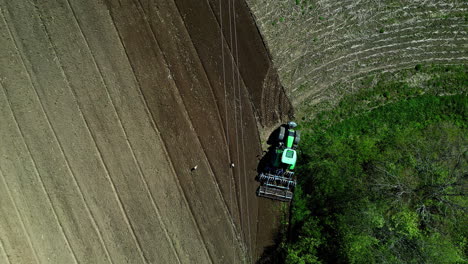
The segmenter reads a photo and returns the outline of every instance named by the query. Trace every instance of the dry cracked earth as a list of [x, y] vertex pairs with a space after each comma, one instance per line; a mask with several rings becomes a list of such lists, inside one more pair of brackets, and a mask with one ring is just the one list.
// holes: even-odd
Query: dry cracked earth
[[278, 222], [278, 203], [256, 197], [256, 165], [262, 152], [258, 128], [274, 126], [292, 116], [292, 109], [246, 3], [242, 1], [140, 0], [101, 1], [79, 0], [0, 0], [0, 263], [252, 263], [262, 254], [263, 248], [273, 243], [273, 235]]

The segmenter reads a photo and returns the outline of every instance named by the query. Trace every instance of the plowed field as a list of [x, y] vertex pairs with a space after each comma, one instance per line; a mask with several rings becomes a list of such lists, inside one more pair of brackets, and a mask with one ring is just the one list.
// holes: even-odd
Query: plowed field
[[323, 103], [337, 103], [342, 96], [360, 90], [360, 82], [371, 75], [383, 72], [396, 72], [403, 69], [413, 68], [419, 64], [466, 64], [468, 60], [467, 35], [467, 16], [468, 2], [461, 0], [385, 0], [381, 1], [361, 0], [288, 0], [280, 1], [258, 0], [247, 0], [271, 52], [273, 60], [278, 67], [279, 76], [299, 115], [305, 107], [311, 107]]
[[34, 1], [28, 0], [0, 1], [0, 263], [234, 263], [253, 262], [272, 241], [272, 235], [278, 221], [277, 203], [256, 197], [256, 168], [261, 149], [258, 128], [271, 126], [287, 119], [293, 112], [246, 4], [242, 1], [136, 0], [107, 1], [71, 0]]

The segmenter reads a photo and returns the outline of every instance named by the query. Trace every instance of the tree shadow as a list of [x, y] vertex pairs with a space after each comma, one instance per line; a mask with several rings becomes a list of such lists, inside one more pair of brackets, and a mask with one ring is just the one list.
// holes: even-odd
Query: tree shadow
[[270, 246], [265, 247], [262, 254], [258, 260], [257, 260], [256, 264], [280, 264], [284, 263], [284, 253], [280, 250], [279, 246], [281, 242], [283, 239], [283, 235], [280, 231], [279, 229], [275, 231], [274, 244]]
[[[261, 256], [256, 262], [258, 264], [277, 264], [284, 263], [284, 253], [280, 250], [279, 246], [282, 240], [284, 240], [284, 235], [281, 231], [281, 226], [275, 231], [273, 240], [274, 244], [269, 246], [265, 247]], [[272, 161], [275, 157], [275, 154], [281, 127], [285, 127], [287, 130], [287, 126], [284, 124], [277, 127], [269, 136], [267, 140], [267, 144], [269, 145], [268, 149], [263, 151], [263, 155], [260, 160], [257, 167], [257, 174], [256, 179], [258, 182], [258, 175], [263, 172], [268, 171], [268, 167], [272, 168]]]

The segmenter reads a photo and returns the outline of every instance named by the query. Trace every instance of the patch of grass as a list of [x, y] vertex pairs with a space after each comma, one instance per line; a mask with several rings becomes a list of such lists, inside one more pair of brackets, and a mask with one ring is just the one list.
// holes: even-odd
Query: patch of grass
[[[304, 107], [298, 111], [299, 118], [305, 115], [305, 119], [314, 123], [321, 122], [329, 122], [333, 123], [361, 113], [369, 111], [377, 107], [394, 102], [405, 100], [424, 94], [436, 95], [453, 94], [468, 94], [468, 65], [429, 65], [417, 64], [414, 68], [410, 69], [401, 70], [397, 72], [389, 72], [370, 75], [357, 81], [349, 82], [341, 84], [345, 89], [353, 85], [358, 92], [353, 94], [346, 90], [340, 93], [349, 93], [338, 103], [329, 102]], [[325, 112], [328, 120], [322, 120]], [[417, 85], [414, 85], [414, 80], [418, 80]], [[319, 111], [323, 114], [318, 115]]]

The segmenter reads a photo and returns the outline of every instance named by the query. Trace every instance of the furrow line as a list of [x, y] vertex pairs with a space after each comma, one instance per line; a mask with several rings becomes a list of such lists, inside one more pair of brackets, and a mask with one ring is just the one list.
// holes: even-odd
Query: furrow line
[[[351, 49], [361, 46], [368, 40], [373, 44], [380, 42], [387, 42], [391, 39], [402, 39], [406, 36], [410, 36], [414, 37], [414, 35], [397, 35], [404, 31], [408, 31], [418, 29], [418, 26], [412, 26], [407, 28], [400, 29], [396, 31], [387, 32], [376, 34], [370, 35], [363, 38], [356, 39], [352, 39], [343, 41], [343, 38], [340, 38], [331, 42], [323, 42], [323, 44], [318, 46], [307, 52], [283, 64], [279, 69], [280, 71], [285, 68], [290, 67], [288, 66], [297, 62], [295, 61], [305, 58], [309, 60], [319, 57], [323, 57], [325, 53], [330, 50], [338, 50], [343, 47], [351, 45]], [[440, 27], [434, 32], [422, 32], [425, 34], [439, 33], [441, 29]], [[461, 24], [459, 25], [452, 25], [448, 28], [452, 28], [456, 26], [467, 27]], [[316, 52], [317, 54], [307, 58], [308, 54]], [[387, 38], [382, 38], [395, 34], [397, 37]], [[426, 26], [419, 26], [421, 28], [426, 28]], [[440, 34], [443, 36], [446, 34]]]
[[[220, 125], [222, 130], [224, 130], [224, 129], [220, 107], [218, 103], [216, 103], [217, 107], [217, 112]], [[207, 75], [207, 71], [203, 63], [202, 64], [200, 58], [200, 65], [202, 65], [204, 74], [207, 80], [209, 80], [208, 76]], [[215, 97], [215, 95], [213, 89], [213, 84], [210, 83], [210, 87], [212, 96], [214, 101], [216, 102]], [[175, 6], [180, 17], [182, 17], [180, 10], [175, 0], [172, 0]], [[183, 24], [186, 31], [188, 35], [190, 35], [189, 31], [186, 25], [184, 20], [182, 19]], [[198, 57], [200, 57], [196, 48], [191, 38], [190, 44], [191, 43], [197, 53]], [[223, 138], [226, 145], [227, 147], [227, 140], [225, 135], [224, 134]], [[146, 16], [146, 13], [143, 8], [142, 10], [145, 14]], [[227, 152], [229, 156], [229, 151], [227, 151]]]
[[[83, 194], [83, 192], [76, 178], [75, 172], [72, 169], [68, 158], [64, 151], [61, 141], [58, 139], [57, 134], [55, 130], [50, 121], [50, 119], [44, 107], [41, 99], [39, 95], [36, 90], [36, 88], [31, 79], [30, 79], [35, 91], [35, 94], [40, 104], [46, 118], [46, 121], [53, 134], [54, 138], [59, 146], [61, 153], [66, 163], [67, 169], [70, 173], [72, 177], [73, 182], [77, 189], [79, 194], [80, 198], [85, 206], [85, 210], [90, 218], [93, 228], [94, 228], [102, 246], [103, 246], [106, 255], [110, 262], [113, 263], [111, 257], [105, 244], [100, 231], [98, 227], [94, 216], [89, 208], [88, 202], [86, 200]], [[45, 24], [43, 24], [43, 25], [45, 29]]]
[[68, 238], [65, 233], [62, 224], [61, 224], [51, 200], [50, 196], [46, 188], [42, 179], [42, 176], [39, 174], [35, 159], [33, 158], [32, 153], [28, 145], [25, 140], [24, 133], [21, 128], [18, 122], [10, 101], [8, 94], [5, 89], [3, 89], [7, 99], [8, 105], [14, 119], [17, 128], [21, 136], [22, 140], [22, 141], [28, 152], [28, 156], [29, 156], [32, 162], [34, 169], [35, 173], [37, 176], [40, 183], [42, 189], [46, 195], [48, 202], [50, 205], [55, 219], [64, 238], [66, 244], [73, 258], [75, 263], [78, 264], [75, 254], [70, 245]]
[[391, 72], [397, 70], [408, 68], [409, 66], [414, 67], [415, 64], [421, 63], [439, 61], [438, 64], [445, 65], [453, 65], [445, 62], [458, 61], [463, 61], [468, 60], [468, 57], [459, 57], [455, 58], [438, 58], [422, 59], [398, 64], [388, 65], [358, 72], [354, 74], [345, 76], [340, 78], [329, 84], [323, 85], [320, 89], [306, 93], [303, 95], [301, 95], [302, 99], [297, 99], [294, 103], [299, 104], [307, 100], [315, 100], [320, 97], [325, 89], [334, 85], [346, 79], [352, 79], [358, 76], [365, 76], [374, 72]]
[[63, 77], [68, 87], [72, 92], [75, 101], [77, 105], [86, 127], [92, 138], [98, 154], [100, 160], [104, 167], [106, 171], [106, 176], [111, 184], [112, 189], [117, 200], [119, 204], [120, 209], [124, 216], [125, 221], [130, 231], [138, 249], [140, 255], [145, 263], [148, 263], [146, 256], [144, 256], [139, 240], [136, 236], [134, 228], [130, 222], [127, 213], [124, 208], [123, 203], [118, 193], [114, 183], [109, 173], [108, 165], [104, 161], [102, 156], [102, 152], [99, 148], [95, 136], [91, 131], [88, 120], [87, 120], [82, 111], [82, 107], [79, 102], [75, 91], [70, 85], [68, 78], [60, 62], [60, 59], [58, 58], [56, 48], [52, 40], [45, 24], [42, 17], [40, 16], [41, 21], [55, 56], [57, 58], [56, 61], [61, 71]]
[[[236, 11], [231, 9], [231, 0], [229, 0], [228, 3], [229, 23], [230, 41], [230, 45], [229, 45], [232, 57], [231, 61], [232, 77], [232, 86], [234, 97], [234, 113], [235, 135], [235, 142], [236, 148], [237, 162], [240, 162], [239, 147], [238, 129], [237, 108], [237, 99], [235, 83], [234, 76], [234, 58], [233, 56], [234, 50], [232, 28], [232, 13]], [[243, 197], [241, 197], [242, 189], [241, 191], [240, 171], [236, 168], [237, 174], [239, 180], [234, 180], [235, 191], [237, 195], [237, 197], [239, 204], [240, 228], [242, 230], [244, 222], [242, 217], [242, 209]], [[245, 234], [240, 230], [240, 235], [245, 242]]]
[[[442, 41], [444, 42], [454, 40], [453, 38], [451, 39], [434, 39], [430, 40], [428, 39], [417, 41], [412, 41], [404, 43], [390, 44], [391, 45], [380, 46], [372, 48], [365, 50], [354, 52], [329, 61], [326, 63], [322, 64], [318, 67], [312, 69], [312, 70], [308, 71], [302, 75], [308, 76], [312, 74], [325, 67], [351, 57], [354, 57], [358, 55], [366, 52], [373, 51], [390, 47], [405, 45], [418, 43], [430, 41]], [[464, 40], [468, 39], [468, 38], [462, 38], [460, 39]], [[356, 59], [352, 61], [355, 61], [359, 59]]]
[[[440, 46], [436, 44], [435, 45], [431, 44], [432, 45], [424, 45], [415, 47], [407, 46], [409, 47], [404, 47], [397, 49], [388, 50], [383, 52], [378, 53], [374, 53], [365, 57], [360, 58], [356, 56], [356, 58], [347, 62], [343, 64], [339, 64], [335, 67], [326, 69], [325, 72], [335, 72], [338, 68], [358, 63], [360, 64], [364, 64], [363, 62], [372, 58], [386, 57], [386, 55], [397, 53], [401, 56], [399, 57], [406, 56], [403, 52], [410, 51], [422, 51], [419, 53], [414, 53], [413, 57], [422, 53], [425, 54], [453, 54], [464, 53], [464, 51], [456, 50], [449, 50], [437, 51]], [[433, 47], [435, 51], [428, 51]], [[322, 75], [317, 78], [323, 77]]]
[[11, 264], [10, 260], [6, 251], [5, 252], [5, 248], [4, 248], [2, 240], [0, 238], [0, 256], [3, 256], [6, 261], [6, 263]]
[[[309, 31], [308, 34], [300, 34], [300, 31], [294, 31], [289, 34], [293, 34], [292, 37], [286, 34], [282, 37], [284, 38], [288, 37], [294, 40], [292, 46], [295, 46], [297, 44], [303, 43], [305, 38], [306, 38], [310, 35], [315, 35], [321, 39], [329, 35], [335, 35], [343, 29], [347, 29], [351, 23], [347, 22], [352, 22], [357, 19], [357, 16], [353, 16], [350, 20], [346, 19], [342, 24], [343, 26], [335, 30], [336, 24], [331, 24], [325, 27], [321, 27], [318, 29], [313, 31]], [[429, 15], [429, 12], [415, 12], [417, 13], [412, 13], [413, 17], [406, 17], [402, 18], [407, 20], [402, 23], [404, 24], [414, 24], [413, 18], [416, 16], [420, 16]], [[457, 12], [462, 12], [466, 11], [466, 8], [462, 8], [458, 9], [452, 9], [440, 10], [440, 12], [446, 12], [450, 13]], [[376, 13], [371, 17], [379, 17], [384, 14], [388, 14], [388, 11], [380, 11]], [[392, 24], [384, 28], [388, 29], [394, 27], [399, 28], [402, 24]], [[427, 21], [433, 23], [434, 19], [423, 19], [415, 22], [418, 23], [425, 22]], [[378, 23], [382, 20], [377, 20], [365, 19], [368, 21], [372, 21]], [[336, 19], [334, 15], [330, 15], [324, 14], [324, 16], [333, 17]], [[300, 24], [307, 24], [308, 20], [307, 20]], [[446, 17], [439, 20], [447, 21]], [[311, 17], [310, 19], [315, 19], [315, 17]], [[342, 14], [345, 16], [349, 14]], [[281, 51], [277, 52], [281, 54]]]
[[[139, 94], [141, 95], [147, 114], [151, 121], [153, 127], [160, 140], [164, 146], [163, 150], [167, 157], [169, 157], [168, 149], [168, 145], [162, 138], [160, 134], [160, 129], [156, 123], [153, 115], [149, 108], [147, 101], [143, 92], [141, 88], [140, 82], [136, 76], [136, 73], [134, 67], [130, 62], [128, 53], [121, 36], [120, 32], [115, 24], [113, 18], [111, 20], [119, 38], [123, 49], [125, 51], [126, 57], [131, 68], [135, 80], [138, 85]], [[209, 256], [211, 263], [214, 263], [213, 257], [205, 245], [207, 244], [206, 239], [201, 232], [201, 228], [200, 224], [197, 220], [193, 211], [194, 210], [188, 201], [186, 192], [184, 190], [181, 186], [181, 183], [177, 175], [174, 165], [171, 160], [167, 158], [168, 164], [170, 164], [170, 168], [173, 173], [174, 177], [177, 183], [177, 187], [183, 196], [184, 202], [190, 210], [191, 219], [197, 228], [197, 232], [201, 238], [204, 243], [204, 248], [207, 255]]]
[[[36, 263], [40, 263], [37, 254], [36, 250], [32, 243], [29, 232], [27, 230], [25, 226], [23, 218], [11, 193], [10, 187], [9, 186], [5, 178], [2, 168], [0, 166], [0, 177], [9, 197], [12, 204], [15, 210], [15, 214], [16, 214], [20, 221], [19, 220], [22, 229], [26, 236], [26, 239], [33, 252]], [[3, 86], [0, 81], [0, 87], [4, 96], [6, 97]]]
[[[233, 19], [234, 25], [234, 36], [235, 42], [236, 58], [235, 62], [236, 66], [235, 68], [237, 73], [237, 82], [239, 98], [239, 109], [240, 123], [240, 127], [241, 135], [240, 133], [242, 152], [241, 150], [242, 156], [242, 160], [243, 178], [245, 197], [247, 217], [248, 241], [244, 240], [250, 252], [249, 256], [252, 263], [252, 256], [253, 252], [252, 247], [252, 241], [250, 225], [251, 225], [250, 220], [250, 213], [248, 192], [246, 178], [247, 177], [245, 167], [245, 155], [244, 132], [242, 104], [242, 97], [240, 79], [240, 73], [238, 69], [239, 61], [238, 50], [237, 23], [235, 14], [234, 15]], [[233, 8], [234, 12], [235, 12], [234, 3], [235, 5], [235, 0], [233, 0]], [[239, 175], [241, 173], [239, 167]]]
[[139, 175], [144, 185], [146, 193], [150, 199], [151, 203], [167, 239], [171, 246], [171, 248], [179, 263], [181, 263], [179, 256], [175, 249], [174, 242], [169, 236], [167, 228], [164, 223], [162, 219], [160, 211], [154, 200], [154, 197], [149, 189], [147, 181], [143, 175], [144, 174], [141, 165], [135, 155], [133, 146], [129, 140], [127, 132], [122, 124], [122, 120], [115, 105], [114, 99], [112, 97], [109, 92], [108, 84], [106, 82], [103, 76], [101, 69], [98, 65], [94, 54], [92, 50], [89, 45], [88, 40], [84, 34], [80, 25], [76, 17], [76, 14], [68, 0], [66, 1], [70, 9], [73, 14], [74, 19], [79, 29], [80, 33], [89, 52], [93, 60], [93, 63], [96, 69], [99, 74], [99, 77], [106, 91], [107, 96], [111, 103], [114, 112], [118, 120], [119, 126], [125, 137], [126, 142], [130, 150], [133, 159], [138, 169]]
[[[233, 234], [235, 237], [237, 233], [238, 234], [236, 226], [233, 220], [232, 214], [230, 213], [228, 204], [226, 200], [221, 192], [218, 181], [217, 180], [214, 174], [213, 168], [213, 164], [212, 163], [208, 158], [205, 150], [202, 148], [203, 149], [204, 157], [205, 160], [209, 166], [210, 175], [215, 186], [218, 194], [221, 198], [222, 201], [224, 205], [223, 207], [224, 211], [227, 215], [232, 228], [233, 228]], [[187, 108], [183, 99], [182, 98], [182, 102], [184, 106], [185, 111], [184, 111], [186, 116], [188, 116], [188, 120], [190, 120], [190, 124], [192, 128], [193, 129], [194, 129], [193, 122], [188, 113]], [[150, 30], [155, 40], [158, 44], [159, 48], [160, 46], [158, 39], [157, 41], [156, 35], [153, 30], [150, 24], [149, 26]], [[196, 134], [198, 143], [202, 146], [200, 138], [200, 135]], [[163, 53], [163, 57], [165, 58], [167, 66], [168, 65], [169, 65], [167, 62], [168, 60], [166, 56], [168, 56], [167, 55]], [[138, 11], [141, 12], [141, 10]]]
[[[24, 134], [17, 120], [16, 116], [14, 112], [9, 98], [8, 93], [2, 86], [4, 93], [5, 93], [9, 108], [11, 112], [15, 122], [17, 128], [21, 135], [24, 144], [32, 161], [35, 172], [41, 185], [42, 190], [44, 191], [47, 197], [48, 202], [50, 205], [56, 221], [65, 239], [66, 244], [71, 253], [73, 259], [76, 264], [78, 264], [78, 261], [74, 252], [70, 244], [69, 239], [66, 235], [63, 228], [62, 224], [61, 224], [48, 192], [46, 188], [42, 178], [40, 174], [35, 160], [33, 156], [29, 146], [26, 142]], [[32, 78], [25, 64], [24, 60], [23, 55], [18, 46], [9, 25], [5, 18], [4, 14], [2, 12], [2, 18], [6, 25], [6, 27], [18, 53], [22, 63], [24, 69], [28, 76], [28, 78], [37, 96], [36, 88], [33, 82], [32, 83]], [[41, 104], [40, 105], [43, 113], [47, 120], [47, 116]]]
[[[210, 83], [210, 87], [212, 96], [213, 96], [213, 100], [217, 106], [217, 111], [219, 122], [221, 129], [227, 131], [227, 127], [224, 127], [224, 123], [222, 121], [221, 113], [220, 109], [220, 105], [216, 102], [215, 97], [213, 83], [210, 82], [209, 79], [207, 75], [207, 71], [203, 63], [200, 61], [201, 66], [202, 65], [204, 73], [206, 78]], [[228, 141], [227, 136], [226, 134], [223, 134], [223, 139], [226, 147], [226, 151], [228, 158], [229, 161], [232, 162], [232, 158], [230, 153]], [[239, 218], [241, 218], [242, 214], [240, 206], [241, 201], [240, 201], [238, 196], [238, 198], [236, 203], [239, 210]], [[173, 2], [178, 12], [178, 14], [182, 17], [179, 7], [177, 5], [174, 0], [171, 2]], [[200, 57], [200, 56], [197, 49], [196, 48], [191, 38], [190, 42], [191, 42], [194, 49], [197, 53], [197, 56]], [[183, 19], [183, 24], [186, 31], [189, 36], [190, 34], [184, 20]], [[234, 65], [236, 65], [236, 67], [232, 66], [233, 68], [237, 68], [237, 66], [233, 61], [234, 59], [231, 52], [231, 55], [229, 57]], [[229, 170], [229, 176], [233, 179], [235, 178], [234, 173], [232, 173], [232, 170]], [[228, 108], [228, 107], [227, 103], [226, 105], [225, 103], [226, 112]], [[225, 40], [223, 36], [221, 40], [224, 43]], [[234, 219], [234, 214], [231, 214], [231, 218]], [[227, 45], [228, 50], [229, 49], [229, 45]], [[226, 119], [226, 125], [227, 123], [227, 117]]]
[[[418, 61], [406, 62], [398, 64], [382, 66], [383, 67], [378, 67], [372, 68], [369, 70], [360, 71], [350, 75], [343, 76], [340, 78], [326, 85], [323, 85], [323, 87], [330, 85], [332, 85], [348, 78], [351, 79], [356, 76], [363, 74], [367, 74], [374, 71], [387, 69], [392, 68], [398, 69], [398, 65], [411, 65], [412, 62], [414, 66], [415, 65], [422, 62], [431, 62], [431, 59], [422, 59]], [[432, 60], [438, 61], [453, 60], [453, 59], [462, 61], [468, 57], [452, 57], [446, 58], [448, 57], [444, 58], [432, 58]], [[370, 66], [369, 67], [377, 64], [381, 64], [380, 62], [376, 62], [367, 66]], [[319, 80], [316, 80], [314, 84], [318, 84]], [[428, 53], [424, 53], [423, 52], [423, 57]], [[430, 53], [428, 54], [438, 54], [436, 53]], [[444, 54], [446, 53], [442, 53], [440, 54]]]
[[[22, 229], [26, 236], [26, 239], [28, 243], [32, 250], [36, 263], [40, 263], [39, 259], [37, 255], [36, 249], [33, 245], [30, 235], [24, 223], [24, 219], [19, 210], [16, 202], [11, 193], [10, 187], [7, 182], [4, 175], [2, 168], [0, 166], [0, 177], [9, 197], [12, 204], [15, 210], [15, 213], [19, 219], [20, 224]], [[3, 95], [4, 95], [7, 99], [5, 90], [1, 81], [0, 82], [0, 89]]]

